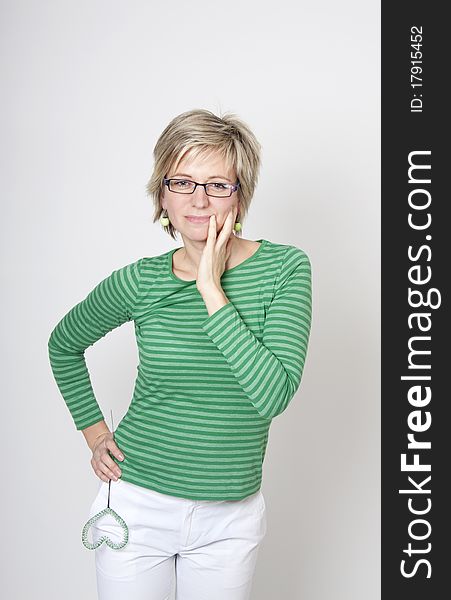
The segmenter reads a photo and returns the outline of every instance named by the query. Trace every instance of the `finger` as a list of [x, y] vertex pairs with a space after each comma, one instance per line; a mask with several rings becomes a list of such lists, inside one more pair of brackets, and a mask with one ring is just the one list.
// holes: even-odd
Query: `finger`
[[238, 206], [235, 206], [234, 209], [233, 218], [233, 222], [234, 224], [239, 211]]
[[216, 220], [215, 215], [211, 215], [209, 221], [209, 225], [207, 235], [206, 246], [210, 249], [211, 246], [214, 246], [214, 243], [216, 239]]
[[115, 442], [114, 439], [111, 438], [107, 441], [106, 446], [111, 453], [112, 454], [117, 458], [120, 460], [124, 460], [124, 456]]
[[225, 244], [227, 239], [229, 238], [231, 233], [233, 229], [232, 225], [234, 216], [233, 215], [233, 206], [229, 212], [220, 231], [217, 239], [220, 245]]
[[106, 448], [103, 448], [96, 452], [91, 461], [91, 463], [96, 473], [98, 472], [103, 473], [111, 479], [117, 480], [122, 474], [120, 467], [113, 461], [108, 452]]
[[110, 481], [110, 478], [105, 475], [98, 469], [96, 471], [97, 476], [103, 481], [107, 483]]
[[110, 455], [111, 453], [115, 458], [120, 452], [117, 446], [113, 440], [109, 440], [107, 445], [106, 450], [101, 456], [101, 460], [113, 471], [120, 477], [121, 471], [119, 466], [111, 457]]
[[109, 454], [104, 454], [101, 459], [106, 466], [118, 476], [122, 475], [121, 474], [121, 470], [119, 466], [110, 456]]
[[226, 251], [226, 263], [229, 258], [230, 258], [232, 247], [233, 239], [232, 235], [227, 242]]
[[98, 469], [94, 469], [94, 471], [97, 477], [101, 480], [107, 483], [109, 482], [109, 479], [104, 475]]
[[110, 479], [117, 480], [120, 475], [116, 473], [117, 466], [109, 457], [103, 456], [101, 461], [99, 461], [98, 465], [98, 469], [106, 476]]
[[235, 230], [234, 227], [237, 215], [238, 215], [238, 207], [234, 207], [231, 221], [231, 230], [230, 235], [232, 238], [235, 234]]

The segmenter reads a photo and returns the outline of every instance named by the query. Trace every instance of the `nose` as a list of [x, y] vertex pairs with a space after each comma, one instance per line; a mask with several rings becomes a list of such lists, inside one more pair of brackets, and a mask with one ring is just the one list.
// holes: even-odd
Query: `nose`
[[204, 187], [202, 186], [197, 186], [194, 192], [191, 194], [192, 198], [192, 202], [197, 206], [204, 206], [208, 204], [209, 202], [209, 198]]

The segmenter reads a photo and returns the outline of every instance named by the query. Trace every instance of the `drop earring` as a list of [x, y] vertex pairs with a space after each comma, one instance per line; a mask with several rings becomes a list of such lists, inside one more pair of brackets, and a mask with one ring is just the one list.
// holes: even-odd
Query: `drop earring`
[[163, 227], [167, 227], [168, 226], [170, 221], [169, 220], [167, 211], [165, 208], [166, 216], [163, 216], [163, 214], [160, 218], [160, 222]]
[[242, 224], [238, 221], [236, 221], [234, 226], [234, 230], [238, 232], [239, 231], [242, 229]]

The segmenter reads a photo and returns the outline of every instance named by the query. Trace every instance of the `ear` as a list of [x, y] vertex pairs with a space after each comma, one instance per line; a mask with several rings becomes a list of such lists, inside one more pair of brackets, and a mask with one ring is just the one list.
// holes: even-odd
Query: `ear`
[[160, 205], [162, 209], [166, 210], [167, 208], [165, 200], [165, 195], [164, 190], [160, 196]]

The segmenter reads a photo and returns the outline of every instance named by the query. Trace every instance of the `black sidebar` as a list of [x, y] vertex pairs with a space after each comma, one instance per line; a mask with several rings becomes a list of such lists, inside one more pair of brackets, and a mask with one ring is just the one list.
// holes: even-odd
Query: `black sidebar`
[[446, 3], [409, 1], [382, 2], [382, 268], [382, 600], [433, 600], [451, 597], [451, 565], [447, 548], [451, 541], [450, 513], [451, 503], [451, 424], [449, 416], [451, 364], [450, 337], [451, 218], [450, 213], [450, 101], [449, 97], [451, 24], [445, 17]]

